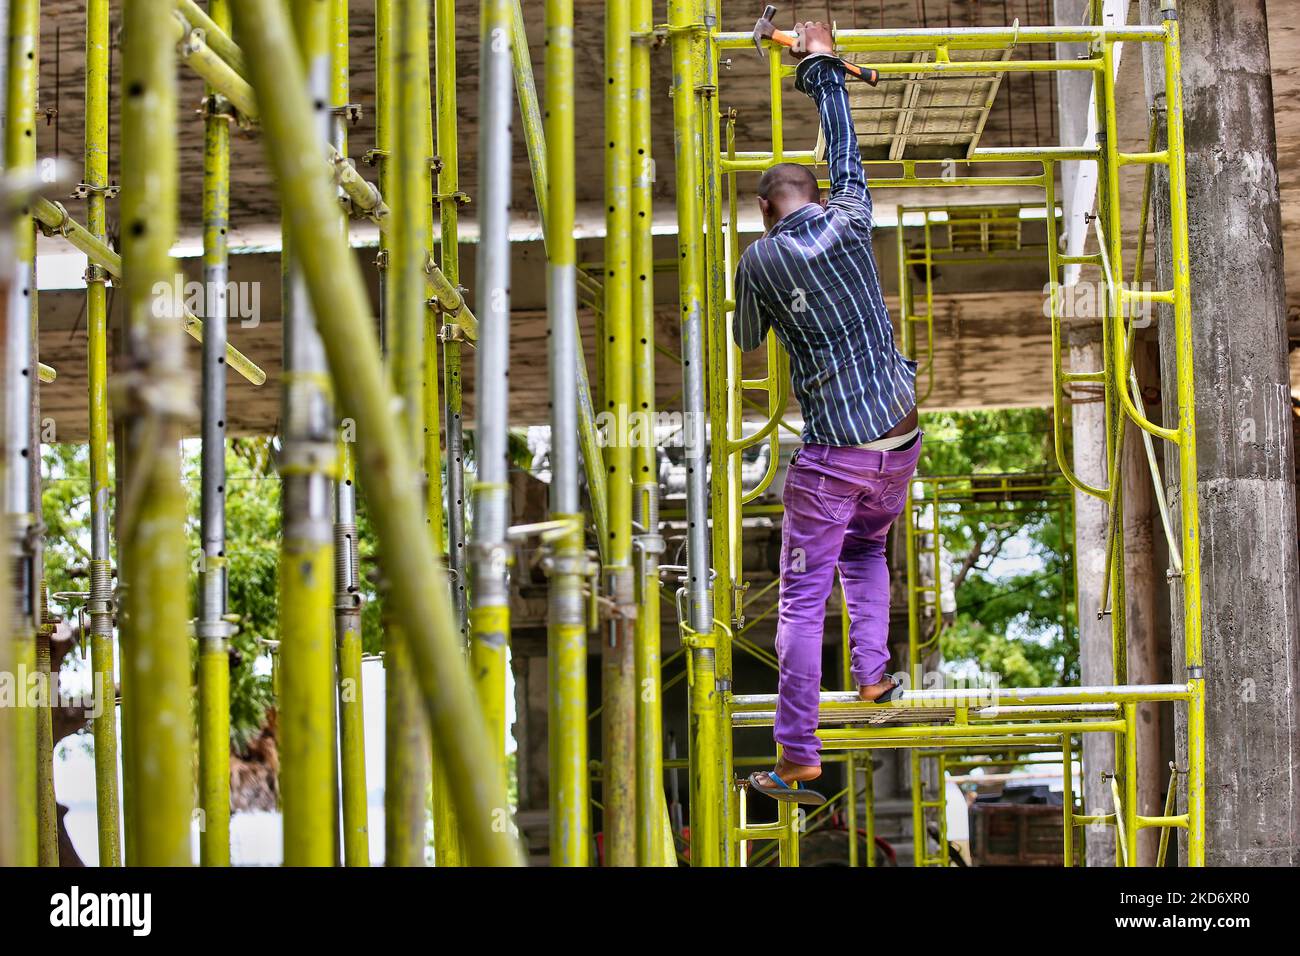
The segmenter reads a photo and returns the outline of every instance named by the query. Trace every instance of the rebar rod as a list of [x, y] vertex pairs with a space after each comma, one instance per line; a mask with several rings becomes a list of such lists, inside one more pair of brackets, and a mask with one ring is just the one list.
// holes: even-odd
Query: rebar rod
[[125, 735], [123, 745], [136, 751], [130, 759], [136, 797], [148, 802], [127, 815], [129, 848], [135, 842], [132, 861], [143, 866], [190, 866], [194, 741], [190, 698], [191, 662], [186, 635], [190, 614], [184, 589], [176, 587], [176, 576], [188, 566], [185, 493], [180, 480], [179, 442], [183, 423], [193, 415], [175, 296], [158, 288], [173, 289], [177, 269], [169, 253], [177, 232], [176, 52], [171, 29], [172, 12], [146, 0], [125, 0], [123, 9], [121, 209], [127, 367], [118, 377], [115, 414], [126, 421], [123, 455], [133, 461], [119, 510], [120, 563], [128, 568], [133, 586], [126, 590], [122, 616], [122, 669], [134, 732]]
[[312, 126], [304, 72], [293, 56], [284, 10], [260, 0], [234, 0], [236, 11], [248, 26], [248, 54], [263, 111], [263, 132], [291, 232], [305, 242], [314, 240], [314, 255], [303, 257], [302, 265], [322, 329], [331, 369], [346, 411], [356, 422], [358, 462], [385, 561], [395, 618], [401, 622], [416, 665], [420, 691], [447, 773], [472, 862], [481, 865], [516, 865], [520, 859], [514, 836], [493, 826], [507, 802], [500, 775], [484, 771], [482, 760], [490, 741], [464, 668], [445, 587], [421, 520], [421, 501], [412, 461], [390, 412], [392, 393], [384, 384], [380, 355], [358, 262], [332, 226], [333, 185], [312, 143]]

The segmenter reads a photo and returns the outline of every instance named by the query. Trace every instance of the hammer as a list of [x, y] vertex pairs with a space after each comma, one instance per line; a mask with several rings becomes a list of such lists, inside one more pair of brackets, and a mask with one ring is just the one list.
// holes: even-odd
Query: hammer
[[[754, 44], [762, 57], [764, 53], [763, 40], [770, 40], [784, 47], [793, 48], [796, 42], [796, 37], [777, 29], [772, 21], [777, 11], [776, 5], [768, 4], [756, 24], [753, 33]], [[838, 58], [848, 74], [874, 87], [879, 81], [879, 72], [873, 69], [864, 69], [842, 58]]]

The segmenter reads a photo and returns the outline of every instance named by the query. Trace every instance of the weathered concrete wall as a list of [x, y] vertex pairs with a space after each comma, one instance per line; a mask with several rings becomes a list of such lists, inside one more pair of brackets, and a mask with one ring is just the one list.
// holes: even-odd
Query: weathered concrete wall
[[[1207, 862], [1213, 865], [1294, 865], [1300, 862], [1300, 713], [1295, 704], [1300, 680], [1300, 589], [1297, 565], [1295, 491], [1282, 245], [1267, 23], [1264, 0], [1187, 0], [1180, 4], [1189, 202], [1203, 595], [1202, 604], [1207, 704]], [[1176, 410], [1171, 321], [1161, 317], [1162, 377], [1167, 421]], [[1181, 589], [1173, 594], [1174, 679], [1183, 679]], [[1154, 49], [1147, 51], [1148, 88], [1155, 105], [1163, 109], [1163, 66]], [[1156, 224], [1162, 247], [1167, 244], [1169, 208], [1164, 184], [1157, 192]], [[1146, 19], [1159, 21], [1158, 1], [1143, 0]], [[1168, 255], [1161, 255], [1160, 280], [1165, 287], [1171, 282]], [[1178, 734], [1183, 739], [1187, 729], [1180, 715]]]

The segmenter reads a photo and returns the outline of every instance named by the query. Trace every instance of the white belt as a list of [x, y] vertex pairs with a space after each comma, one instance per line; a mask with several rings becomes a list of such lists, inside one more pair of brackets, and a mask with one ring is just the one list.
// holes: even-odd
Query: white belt
[[883, 438], [856, 446], [861, 449], [876, 451], [889, 451], [897, 449], [911, 442], [919, 434], [919, 426], [902, 435]]

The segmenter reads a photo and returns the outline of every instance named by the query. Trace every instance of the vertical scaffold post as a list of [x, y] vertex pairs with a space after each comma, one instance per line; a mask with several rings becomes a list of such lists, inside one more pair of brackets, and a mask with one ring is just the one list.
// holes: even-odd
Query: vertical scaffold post
[[510, 208], [512, 148], [513, 78], [511, 55], [510, 0], [483, 0], [481, 7], [480, 130], [481, 237], [477, 262], [480, 329], [476, 363], [477, 406], [475, 430], [477, 470], [472, 499], [474, 512], [470, 553], [473, 580], [471, 612], [471, 668], [492, 742], [482, 758], [505, 785], [505, 677], [510, 618], [508, 529], [510, 518], [508, 439], [509, 427]]
[[[441, 162], [438, 181], [438, 199], [441, 225], [440, 252], [442, 271], [452, 285], [459, 284], [459, 206], [464, 198], [459, 190], [456, 70], [456, 21], [454, 0], [436, 0], [437, 133], [438, 156]], [[449, 325], [443, 328], [443, 354], [447, 473], [448, 568], [456, 617], [464, 641], [468, 642], [468, 615], [466, 565], [465, 488], [462, 398], [462, 347], [458, 330]]]
[[[200, 863], [204, 866], [229, 866], [230, 778], [229, 638], [232, 630], [226, 619], [228, 594], [225, 530], [226, 371], [229, 196], [230, 171], [229, 118], [222, 108], [227, 102], [209, 85], [206, 91], [203, 208], [203, 268], [205, 292], [204, 330], [202, 343], [201, 452], [201, 529], [202, 555], [196, 635], [198, 639], [199, 803], [204, 822], [200, 836]], [[229, 32], [231, 25], [227, 0], [211, 0], [208, 13], [219, 28]], [[87, 96], [87, 123], [95, 111]], [[106, 10], [103, 31], [107, 34]]]
[[[399, 427], [417, 463], [423, 450], [425, 294], [425, 248], [430, 212], [429, 175], [425, 124], [429, 122], [428, 49], [428, 0], [396, 0], [382, 68], [389, 70], [387, 116], [391, 137], [387, 162], [387, 184], [394, 213], [389, 242], [386, 316], [389, 330], [390, 373], [399, 403]], [[386, 715], [387, 730], [386, 799], [393, 823], [388, 828], [386, 862], [394, 866], [420, 866], [425, 862], [427, 789], [429, 785], [432, 751], [426, 727], [419, 717], [419, 700], [411, 658], [398, 627], [391, 624], [386, 642], [386, 679], [390, 682]], [[429, 535], [436, 552], [435, 536]]]
[[313, 254], [300, 261], [320, 324], [333, 379], [337, 383], [345, 412], [355, 420], [360, 481], [370, 490], [369, 501], [396, 617], [412, 649], [421, 696], [446, 768], [471, 860], [478, 865], [519, 865], [518, 841], [497, 827], [494, 811], [507, 803], [499, 775], [483, 772], [482, 756], [490, 747], [456, 637], [443, 577], [421, 519], [423, 507], [411, 455], [391, 415], [392, 393], [386, 385], [359, 265], [335, 225], [332, 184], [313, 141], [310, 105], [304, 69], [292, 54], [292, 41], [282, 7], [257, 0], [233, 0], [236, 13], [248, 25], [245, 43], [262, 114], [264, 140], [283, 199], [287, 228], [302, 243], [312, 239]]
[[1178, 466], [1180, 486], [1181, 552], [1183, 560], [1184, 658], [1192, 694], [1187, 706], [1188, 776], [1188, 866], [1205, 866], [1206, 750], [1205, 687], [1201, 610], [1201, 570], [1198, 479], [1191, 302], [1187, 183], [1179, 24], [1173, 2], [1161, 5], [1171, 13], [1162, 20], [1166, 34], [1164, 79], [1167, 116], [1169, 164], [1170, 224], [1174, 302], [1173, 308], [1178, 404]]
[[[451, 285], [459, 288], [459, 207], [461, 202], [457, 135], [456, 0], [435, 0], [436, 140], [439, 161], [437, 196], [440, 224], [439, 254], [441, 270]], [[453, 612], [462, 643], [467, 641], [468, 627], [465, 564], [465, 501], [460, 329], [448, 322], [441, 327], [443, 390], [443, 417], [445, 430], [446, 562]], [[461, 865], [461, 848], [454, 811], [443, 772], [434, 772], [432, 803], [435, 859], [437, 866]], [[434, 366], [428, 374], [437, 374]]]
[[[33, 675], [36, 670], [35, 633], [36, 625], [35, 556], [32, 552], [29, 457], [33, 455], [30, 410], [35, 379], [35, 362], [31, 352], [30, 324], [34, 305], [35, 227], [26, 208], [12, 220], [13, 274], [10, 278], [4, 348], [6, 478], [4, 508], [13, 606], [6, 607], [13, 671], [17, 675]], [[8, 25], [8, 83], [6, 107], [5, 170], [10, 175], [33, 174], [36, 166], [35, 126], [39, 7], [39, 0], [11, 0]], [[14, 740], [15, 790], [14, 814], [18, 822], [15, 862], [32, 867], [38, 863], [36, 816], [36, 712], [32, 706], [13, 707], [11, 726]]]
[[636, 747], [636, 788], [638, 864], [645, 866], [665, 865], [662, 714], [659, 558], [665, 547], [660, 530], [655, 385], [655, 303], [653, 221], [654, 158], [652, 154], [651, 61], [653, 10], [652, 0], [633, 0], [631, 12], [631, 136], [632, 154], [631, 235], [633, 390], [630, 413], [639, 417], [641, 441], [635, 445], [633, 468], [633, 519], [639, 527], [633, 544], [636, 569], [637, 616], [635, 629]]
[[1125, 842], [1125, 851], [1121, 856], [1131, 866], [1138, 866], [1138, 842], [1139, 836], [1138, 813], [1137, 746], [1137, 703], [1125, 702], [1123, 708], [1125, 730], [1123, 737], [1122, 759], [1124, 796], [1122, 810], [1124, 817], [1123, 838]]
[[707, 444], [704, 375], [704, 312], [698, 123], [695, 82], [696, 61], [701, 40], [697, 0], [670, 0], [667, 11], [672, 48], [673, 96], [680, 266], [679, 270], [684, 394], [684, 437], [687, 473], [687, 594], [688, 620], [682, 623], [691, 663], [691, 807], [692, 863], [702, 866], [717, 866], [720, 860], [721, 833], [719, 810], [722, 796], [716, 771], [721, 727], [717, 699], [713, 610], [709, 559], [709, 496], [706, 469]]
[[[338, 446], [339, 473], [335, 486], [334, 560], [335, 564], [335, 623], [338, 723], [342, 826], [342, 862], [347, 866], [369, 866], [368, 805], [364, 743], [364, 717], [362, 675], [362, 597], [360, 580], [355, 461], [351, 423], [341, 422]], [[349, 34], [349, 0], [332, 0], [331, 33], [331, 103], [334, 110], [331, 142], [342, 158], [348, 155], [347, 110], [350, 91]]]
[[[336, 863], [334, 679], [332, 574], [333, 568], [333, 519], [330, 486], [337, 467], [331, 387], [324, 348], [299, 261], [312, 253], [304, 247], [300, 253], [288, 233], [284, 241], [285, 276], [282, 477], [283, 526], [280, 571], [280, 730], [284, 863], [294, 866], [328, 866]], [[332, 137], [329, 103], [330, 79], [330, 13], [328, 0], [294, 0], [292, 7], [298, 58], [306, 75], [311, 98], [310, 143], [320, 153]], [[331, 228], [338, 233], [338, 205], [330, 202]]]
[[[30, 556], [32, 608], [32, 621], [35, 631], [35, 677], [38, 681], [39, 698], [35, 704], [38, 865], [55, 867], [59, 865], [57, 809], [54, 793], [52, 697], [58, 686], [51, 671], [49, 608], [45, 589], [41, 476], [42, 443], [41, 438], [39, 360], [39, 306], [36, 256], [33, 248], [30, 308], [26, 314], [25, 329], [29, 339], [26, 354], [27, 365], [31, 370], [29, 400], [24, 412], [27, 417], [30, 453], [25, 456], [27, 503], [25, 512], [30, 515], [29, 531], [24, 547]], [[40, 23], [38, 15], [33, 37], [38, 57], [40, 46]]]
[[696, 52], [698, 129], [703, 169], [702, 189], [705, 268], [703, 272], [705, 310], [704, 314], [710, 474], [726, 478], [708, 482], [712, 520], [713, 616], [721, 625], [714, 632], [716, 682], [715, 706], [720, 711], [718, 750], [713, 772], [720, 788], [720, 851], [722, 865], [735, 865], [736, 843], [731, 837], [738, 792], [732, 785], [732, 734], [729, 724], [728, 703], [732, 677], [732, 631], [736, 626], [736, 592], [740, 568], [741, 456], [731, 448], [732, 437], [739, 439], [741, 426], [736, 391], [732, 387], [731, 363], [739, 357], [726, 320], [727, 278], [721, 166], [721, 117], [718, 105], [718, 60], [712, 37], [719, 25], [719, 0], [697, 0], [695, 19], [703, 26]]
[[[177, 229], [176, 52], [171, 10], [147, 0], [125, 0], [123, 16], [122, 188], [121, 203], [127, 362], [115, 397], [118, 415], [126, 421], [126, 455], [133, 460], [120, 505], [119, 552], [134, 584], [127, 592], [123, 610], [122, 665], [136, 731], [147, 728], [148, 759], [141, 751], [130, 757], [138, 795], [147, 795], [148, 811], [134, 813], [134, 862], [144, 866], [190, 866], [193, 777], [193, 737], [190, 695], [191, 665], [188, 642], [180, 638], [188, 631], [189, 608], [185, 592], [175, 586], [176, 575], [189, 562], [184, 532], [186, 501], [180, 478], [179, 444], [182, 422], [193, 413], [182, 351], [181, 304], [158, 290], [174, 288], [175, 265], [170, 255]], [[123, 746], [142, 749], [144, 733], [128, 735]]]
[[552, 477], [549, 502], [551, 519], [569, 521], [570, 529], [557, 541], [551, 558], [548, 631], [549, 659], [549, 757], [550, 855], [552, 866], [586, 866], [591, 858], [587, 726], [587, 637], [583, 587], [586, 565], [578, 476], [579, 458], [577, 439], [578, 397], [577, 393], [578, 333], [576, 312], [575, 167], [574, 64], [573, 0], [548, 0], [546, 11], [546, 83], [547, 193], [548, 307]]
[[607, 205], [604, 273], [604, 401], [609, 423], [604, 457], [609, 499], [609, 546], [605, 568], [605, 589], [614, 606], [602, 630], [602, 790], [606, 864], [617, 866], [635, 865], [637, 844], [635, 766], [636, 730], [633, 578], [631, 568], [631, 521], [632, 487], [629, 416], [632, 387], [630, 245], [631, 209], [630, 12], [628, 3], [612, 0], [606, 4], [605, 195]]
[[1064, 866], [1071, 868], [1074, 864], [1074, 804], [1072, 736], [1067, 732], [1061, 735], [1061, 745], [1063, 776], [1063, 856]]
[[[515, 72], [515, 85], [541, 225], [545, 243], [550, 234], [547, 209], [549, 192], [546, 127], [538, 97], [529, 50], [521, 0], [512, 0], [512, 56]], [[605, 556], [609, 547], [607, 493], [603, 459], [579, 326], [577, 342], [575, 375], [577, 380], [578, 408], [577, 426], [589, 499], [591, 517], [601, 555]], [[588, 287], [600, 288], [590, 276], [579, 274]], [[579, 323], [575, 310], [574, 323]]]
[[[25, 861], [20, 858], [20, 831], [27, 826], [18, 815], [18, 771], [19, 743], [16, 730], [19, 707], [0, 708], [0, 803], [15, 810], [0, 816], [0, 866], [13, 867]], [[10, 527], [7, 512], [7, 497], [0, 497], [0, 514], [4, 523], [0, 531], [0, 634], [0, 670], [16, 675], [16, 648], [11, 636], [15, 617], [13, 613], [10, 574]], [[30, 213], [13, 197], [7, 197], [7, 202], [0, 210], [0, 341], [8, 345], [9, 293], [13, 279], [14, 265], [13, 254], [14, 222], [26, 223]], [[7, 401], [9, 363], [0, 364], [0, 496], [7, 496], [8, 442], [4, 412]], [[0, 75], [8, 77], [8, 0], [0, 0]], [[7, 113], [0, 117], [0, 143], [3, 143]]]
[[[423, 0], [424, 20], [417, 32], [423, 42], [416, 50], [415, 68], [421, 72], [417, 79], [415, 102], [422, 118], [423, 134], [420, 171], [421, 180], [413, 197], [421, 202], [420, 219], [421, 264], [425, 275], [421, 369], [426, 523], [434, 543], [435, 554], [442, 556], [446, 550], [443, 473], [440, 419], [441, 411], [441, 390], [438, 375], [438, 335], [443, 311], [453, 311], [453, 305], [440, 301], [439, 290], [447, 287], [445, 276], [434, 277], [439, 272], [434, 256], [437, 226], [433, 214], [433, 170], [437, 162], [432, 91], [429, 80], [431, 68], [430, 21], [431, 1]], [[456, 296], [460, 298], [459, 290], [452, 286]]]

